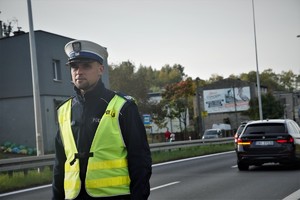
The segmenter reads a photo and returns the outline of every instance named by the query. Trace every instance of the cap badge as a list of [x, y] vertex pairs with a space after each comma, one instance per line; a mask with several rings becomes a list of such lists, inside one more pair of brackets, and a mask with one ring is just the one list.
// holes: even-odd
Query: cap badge
[[77, 53], [81, 51], [81, 43], [79, 42], [75, 42], [73, 43], [72, 44], [73, 50]]

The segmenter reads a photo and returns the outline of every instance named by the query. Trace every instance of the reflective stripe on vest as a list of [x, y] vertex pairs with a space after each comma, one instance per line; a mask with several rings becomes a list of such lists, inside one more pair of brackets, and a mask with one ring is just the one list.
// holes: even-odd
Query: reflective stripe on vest
[[[89, 157], [85, 183], [87, 193], [93, 197], [100, 197], [122, 195], [130, 193], [129, 187], [130, 181], [128, 170], [127, 157], [127, 151], [124, 144], [118, 120], [120, 111], [126, 100], [116, 95], [115, 96], [108, 105], [106, 110], [100, 121], [93, 140], [90, 151], [93, 156]], [[73, 199], [77, 197], [80, 191], [79, 164], [78, 159], [74, 160], [74, 155], [78, 153], [76, 147], [71, 128], [70, 120], [71, 112], [71, 104], [72, 100], [68, 100], [59, 110], [59, 122], [62, 122], [61, 118], [64, 119], [69, 118], [68, 125], [65, 119], [65, 125], [60, 125], [62, 131], [66, 131], [62, 136], [67, 158], [65, 166], [65, 190], [66, 198]], [[69, 125], [69, 129], [65, 127]]]

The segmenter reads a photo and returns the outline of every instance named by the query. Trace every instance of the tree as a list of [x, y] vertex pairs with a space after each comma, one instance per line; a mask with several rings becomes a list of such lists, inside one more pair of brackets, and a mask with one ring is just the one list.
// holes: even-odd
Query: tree
[[212, 74], [208, 81], [210, 83], [216, 82], [224, 79], [223, 76], [221, 76], [217, 74]]
[[162, 88], [168, 84], [176, 83], [181, 81], [182, 80], [183, 80], [184, 73], [183, 72], [184, 68], [180, 65], [175, 64], [172, 68], [170, 65], [167, 65], [163, 66], [161, 70], [157, 73], [156, 74], [156, 82], [160, 88]]
[[119, 65], [111, 66], [109, 68], [110, 72], [109, 70], [110, 77], [109, 75], [110, 86], [112, 90], [121, 91], [123, 91], [131, 95], [132, 95], [133, 91], [131, 91], [131, 88], [135, 67], [131, 62], [127, 61], [128, 62], [123, 62], [118, 66]]
[[[184, 126], [184, 130], [186, 131], [187, 114], [187, 110], [190, 109], [189, 106], [189, 97], [194, 96], [195, 87], [194, 86], [193, 81], [190, 77], [184, 81], [180, 81], [179, 83], [170, 84], [165, 87], [165, 91], [161, 94], [164, 100], [167, 104], [169, 109], [168, 115], [171, 119], [174, 118], [178, 118], [180, 122], [182, 122], [183, 122]], [[181, 128], [180, 126], [181, 130], [182, 132], [182, 126]]]
[[290, 70], [286, 72], [284, 71], [283, 70], [279, 76], [281, 78], [279, 79], [281, 84], [289, 91], [291, 92], [295, 89], [294, 85], [295, 87], [296, 78], [297, 76]]
[[[269, 119], [282, 118], [284, 114], [284, 107], [280, 101], [276, 100], [274, 96], [270, 92], [261, 96], [262, 104], [263, 118], [265, 119]], [[259, 118], [259, 112], [258, 99], [256, 98], [254, 98], [250, 100], [249, 103], [250, 108], [246, 111], [243, 112], [243, 115], [246, 115], [250, 117], [250, 119], [254, 120], [258, 120]]]
[[231, 79], [238, 79], [240, 78], [236, 75], [232, 74], [231, 75], [230, 74], [228, 78]]
[[[291, 91], [296, 88], [296, 78], [297, 76], [291, 71], [285, 72], [281, 72], [281, 74], [277, 74], [270, 68], [265, 70], [259, 75], [260, 79], [261, 86], [263, 86], [267, 87], [270, 92], [275, 91], [282, 91], [286, 90]], [[244, 81], [255, 82], [257, 82], [257, 78], [256, 73], [255, 71], [251, 71], [248, 73], [243, 73], [240, 75], [240, 79]]]
[[257, 76], [256, 71], [251, 71], [247, 74], [246, 75], [247, 78], [246, 79], [247, 81], [256, 83], [257, 81]]
[[110, 78], [109, 76], [111, 89], [116, 91], [120, 91], [129, 95], [135, 98], [137, 103], [139, 107], [140, 112], [145, 113], [145, 110], [147, 110], [148, 102], [149, 82], [149, 78], [147, 73], [148, 71], [144, 68], [140, 68], [136, 74], [135, 71], [135, 67], [131, 62], [127, 61], [128, 62], [123, 62], [118, 66], [116, 66], [110, 67]]
[[260, 80], [262, 85], [267, 87], [270, 92], [278, 90], [282, 90], [283, 89], [279, 84], [279, 77], [274, 73], [272, 69], [265, 69], [260, 75]]
[[168, 108], [166, 106], [165, 102], [162, 101], [158, 103], [155, 102], [151, 103], [151, 109], [148, 113], [152, 116], [152, 121], [161, 129], [166, 127], [167, 122], [166, 118], [168, 113]]

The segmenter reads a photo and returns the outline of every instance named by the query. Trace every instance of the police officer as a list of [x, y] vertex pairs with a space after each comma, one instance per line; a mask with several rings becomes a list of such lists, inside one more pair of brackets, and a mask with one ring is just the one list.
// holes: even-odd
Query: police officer
[[147, 199], [150, 193], [150, 188], [149, 181], [151, 174], [151, 156], [144, 126], [140, 117], [137, 106], [132, 98], [115, 92], [105, 88], [101, 78], [104, 70], [103, 61], [107, 58], [108, 54], [105, 48], [95, 43], [84, 40], [75, 40], [66, 44], [65, 51], [68, 57], [68, 61], [67, 65], [70, 66], [73, 84], [74, 84], [75, 96], [65, 101], [58, 109], [58, 118], [59, 126], [57, 135], [55, 139], [55, 144], [56, 156], [54, 168], [53, 187], [53, 199], [139, 199], [137, 200]]

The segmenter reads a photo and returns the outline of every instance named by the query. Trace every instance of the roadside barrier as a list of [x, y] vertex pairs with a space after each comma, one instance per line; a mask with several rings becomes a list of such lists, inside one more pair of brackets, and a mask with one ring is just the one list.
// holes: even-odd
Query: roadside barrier
[[[0, 173], [7, 173], [10, 175], [8, 176], [13, 176], [13, 172], [16, 171], [23, 171], [25, 175], [26, 175], [29, 169], [37, 169], [42, 170], [44, 167], [49, 166], [52, 168], [54, 164], [55, 155], [53, 154], [48, 154], [46, 155], [37, 156], [17, 157], [19, 158], [1, 159], [0, 162]], [[149, 144], [151, 152], [158, 151], [165, 151], [184, 148], [187, 147], [214, 144], [219, 144], [232, 143], [233, 141], [233, 137], [229, 137], [225, 138], [214, 139], [196, 140], [180, 141], [160, 143]]]

